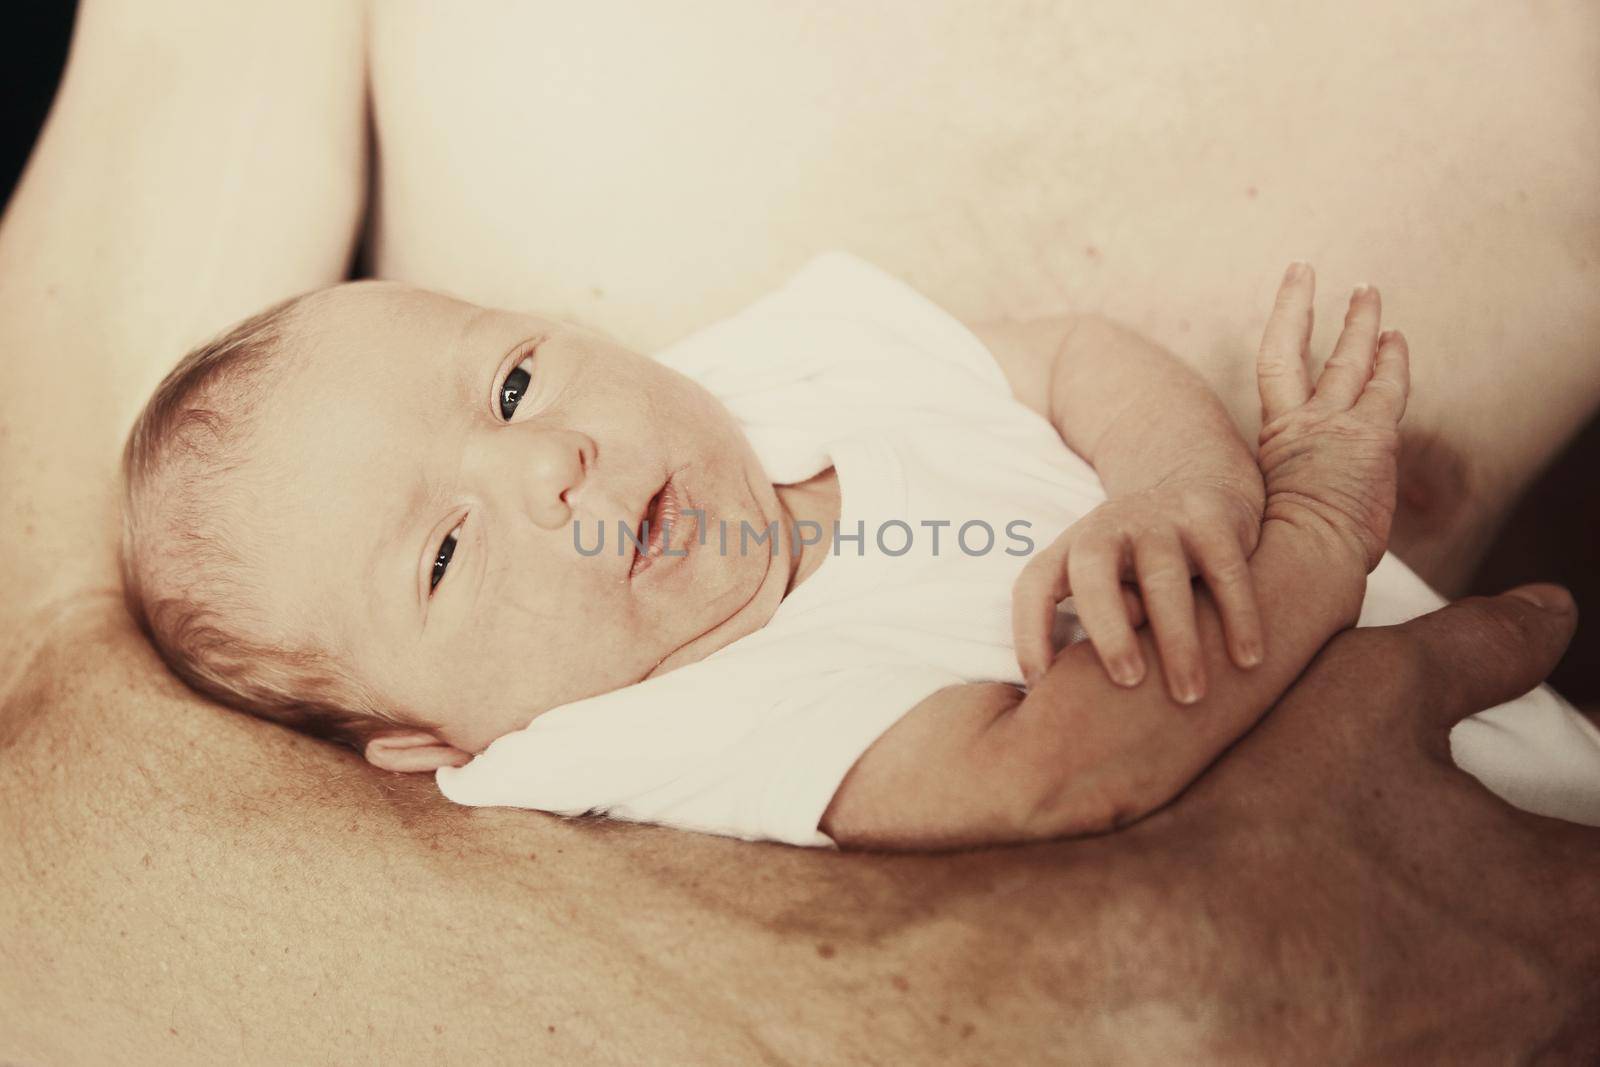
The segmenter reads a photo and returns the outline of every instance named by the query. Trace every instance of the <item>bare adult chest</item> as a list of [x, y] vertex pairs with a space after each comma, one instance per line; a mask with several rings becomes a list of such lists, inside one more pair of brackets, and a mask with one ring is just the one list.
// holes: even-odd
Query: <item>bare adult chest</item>
[[[609, 0], [580, 4], [393, 1], [374, 5], [370, 49], [378, 154], [370, 258], [374, 272], [491, 303], [575, 316], [642, 348], [659, 346], [751, 300], [820, 248], [846, 247], [900, 275], [968, 321], [1094, 307], [1141, 326], [1247, 396], [1250, 382], [1237, 353], [1251, 347], [1263, 300], [1287, 258], [1313, 258], [1331, 284], [1448, 277], [1452, 288], [1513, 284], [1526, 275], [1505, 265], [1555, 255], [1547, 228], [1507, 207], [1570, 185], [1571, 164], [1553, 147], [1572, 143], [1574, 114], [1547, 105], [1570, 96], [1584, 67], [1562, 31], [1488, 5], [1475, 13], [1476, 34], [1439, 35], [1450, 12], [1339, 5], [1325, 13], [1272, 3], [1119, 5], [930, 0], [797, 4], [697, 0], [670, 4]], [[1453, 236], [1471, 223], [1482, 241], [1467, 249]], [[1516, 77], [1486, 76], [1510, 63]]]
[[1185, 102], [1177, 73], [1158, 76], [1133, 22], [1122, 27], [1078, 8], [1012, 4], [740, 4], [433, 5], [400, 3], [377, 8], [372, 67], [379, 149], [374, 265], [378, 272], [498, 304], [548, 309], [586, 319], [642, 346], [660, 344], [756, 296], [815, 249], [841, 245], [882, 263], [971, 319], [1060, 309], [1066, 292], [1100, 284], [1111, 246], [1127, 247], [1150, 188], [1146, 177], [1171, 170], [1172, 143], [1130, 183], [1126, 165], [1182, 125]]

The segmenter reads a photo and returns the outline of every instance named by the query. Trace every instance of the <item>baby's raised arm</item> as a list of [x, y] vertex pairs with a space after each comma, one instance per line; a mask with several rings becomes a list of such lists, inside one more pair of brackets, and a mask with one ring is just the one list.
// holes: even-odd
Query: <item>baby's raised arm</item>
[[1020, 401], [1048, 418], [1067, 445], [1092, 464], [1109, 498], [1033, 556], [1016, 581], [1013, 600], [1016, 654], [1027, 684], [1034, 685], [1052, 662], [1051, 632], [1058, 602], [1073, 595], [1077, 613], [1110, 678], [1126, 687], [1140, 683], [1148, 665], [1133, 630], [1148, 616], [1169, 693], [1179, 702], [1191, 703], [1205, 693], [1206, 679], [1197, 630], [1191, 576], [1202, 576], [1220, 609], [1234, 664], [1250, 668], [1260, 661], [1263, 637], [1246, 561], [1258, 544], [1264, 491], [1255, 458], [1213, 389], [1180, 360], [1136, 333], [1093, 315], [980, 330]]
[[[1232, 665], [1217, 602], [1204, 590], [1195, 594], [1199, 652], [1212, 684], [1198, 704], [1179, 706], [1150, 675], [1130, 689], [1112, 684], [1088, 642], [1068, 647], [1027, 695], [1002, 684], [953, 687], [931, 696], [884, 734], [853, 767], [823, 817], [821, 828], [842, 845], [937, 848], [1108, 831], [1170, 801], [1278, 698], [1331, 636], [1357, 620], [1368, 573], [1382, 555], [1394, 506], [1397, 427], [1407, 396], [1407, 349], [1398, 333], [1379, 335], [1380, 306], [1375, 290], [1357, 290], [1334, 354], [1312, 393], [1305, 364], [1314, 284], [1309, 267], [1296, 266], [1286, 275], [1264, 337], [1258, 367], [1264, 418], [1260, 461], [1266, 490], [1265, 521], [1248, 567], [1267, 635], [1262, 662], [1248, 671]], [[1145, 655], [1154, 654], [1154, 638], [1146, 629], [1136, 635]]]

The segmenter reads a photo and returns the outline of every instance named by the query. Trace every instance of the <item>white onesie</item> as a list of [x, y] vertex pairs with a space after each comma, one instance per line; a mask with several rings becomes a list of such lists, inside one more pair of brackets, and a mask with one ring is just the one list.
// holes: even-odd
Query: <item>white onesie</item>
[[[834, 466], [842, 498], [838, 528], [818, 531], [831, 548], [821, 567], [784, 599], [767, 625], [697, 662], [637, 684], [552, 709], [519, 731], [500, 738], [465, 767], [438, 770], [437, 783], [447, 797], [461, 804], [514, 806], [567, 814], [596, 813], [719, 834], [816, 846], [833, 845], [817, 824], [849, 768], [874, 740], [923, 698], [946, 686], [983, 681], [1022, 682], [1012, 643], [1011, 587], [1026, 559], [1106, 498], [1093, 469], [1066, 446], [1049, 422], [1014, 399], [1004, 374], [981, 342], [958, 321], [903, 283], [853, 256], [833, 252], [815, 259], [772, 295], [660, 352], [658, 359], [699, 382], [730, 409], [774, 484], [795, 484]], [[1545, 688], [1461, 724], [1451, 737], [1456, 761], [1508, 799], [1531, 810], [1600, 824], [1600, 732]], [[1369, 579], [1361, 625], [1398, 623], [1444, 603], [1401, 562], [1388, 555]], [[707, 516], [709, 547], [718, 548], [716, 516]], [[728, 551], [738, 551], [738, 530], [728, 529]]]

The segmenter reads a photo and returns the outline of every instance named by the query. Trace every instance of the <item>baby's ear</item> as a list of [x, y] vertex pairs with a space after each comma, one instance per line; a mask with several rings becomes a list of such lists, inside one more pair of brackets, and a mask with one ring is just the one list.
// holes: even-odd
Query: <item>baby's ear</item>
[[380, 732], [368, 740], [363, 751], [368, 762], [384, 770], [402, 773], [431, 772], [445, 766], [460, 767], [471, 760], [471, 754], [448, 744], [430, 732], [414, 729], [397, 729]]

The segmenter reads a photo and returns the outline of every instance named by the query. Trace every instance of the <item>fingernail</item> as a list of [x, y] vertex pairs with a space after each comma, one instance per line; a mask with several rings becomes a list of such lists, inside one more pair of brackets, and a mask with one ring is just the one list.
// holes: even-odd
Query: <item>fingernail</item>
[[1300, 260], [1295, 260], [1288, 267], [1285, 276], [1285, 281], [1297, 281], [1303, 278], [1310, 265], [1307, 262]]
[[1240, 661], [1243, 666], [1252, 667], [1259, 665], [1263, 658], [1263, 652], [1260, 646], [1254, 643], [1247, 643], [1240, 648]]
[[1370, 291], [1370, 286], [1366, 283], [1361, 283], [1354, 288], [1352, 295], [1352, 299], [1361, 297]]
[[1201, 697], [1200, 687], [1194, 679], [1179, 679], [1175, 684], [1175, 698], [1180, 704], [1191, 705], [1197, 702]]
[[1390, 330], [1386, 330], [1381, 333], [1379, 339], [1379, 346], [1389, 344], [1393, 339], [1396, 331]]
[[1127, 659], [1119, 659], [1113, 661], [1110, 667], [1110, 672], [1114, 682], [1124, 687], [1132, 687], [1138, 684], [1142, 676], [1142, 666], [1137, 662]]
[[1533, 605], [1542, 610], [1563, 615], [1572, 613], [1576, 606], [1571, 594], [1562, 587], [1545, 585], [1519, 587], [1508, 591], [1507, 595]]

